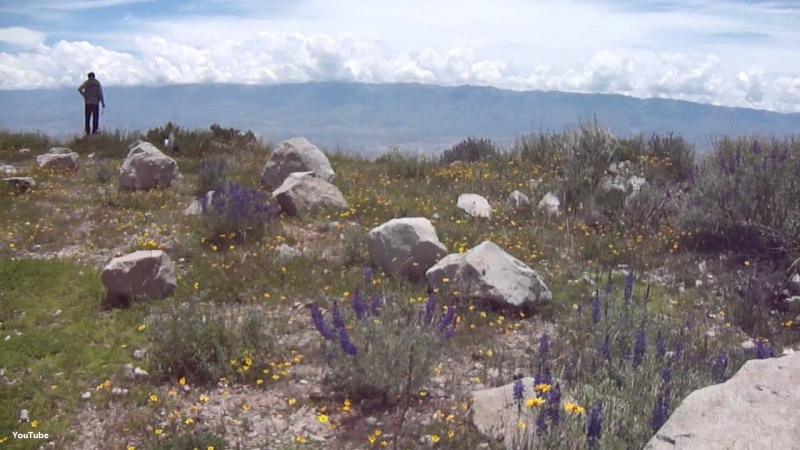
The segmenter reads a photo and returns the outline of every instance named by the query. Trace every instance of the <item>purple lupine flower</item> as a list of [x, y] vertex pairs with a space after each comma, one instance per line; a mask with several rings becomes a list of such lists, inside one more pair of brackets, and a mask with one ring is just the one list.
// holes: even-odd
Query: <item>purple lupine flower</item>
[[357, 353], [357, 348], [350, 340], [347, 331], [346, 327], [339, 328], [340, 345], [343, 351], [348, 354], [354, 357]]
[[599, 401], [590, 408], [587, 420], [587, 442], [589, 449], [596, 449], [600, 440], [602, 435], [602, 405]]
[[430, 293], [426, 302], [424, 315], [423, 324], [428, 325], [432, 323], [434, 317], [436, 306], [436, 300], [434, 294]]
[[599, 349], [599, 351], [603, 359], [610, 362], [611, 360], [611, 352], [610, 335], [606, 334], [604, 342]]
[[309, 307], [311, 314], [313, 323], [315, 327], [318, 331], [325, 339], [329, 340], [333, 340], [335, 336], [333, 331], [329, 328], [325, 322], [322, 314], [319, 307], [316, 303], [312, 303]]
[[541, 408], [538, 414], [535, 422], [538, 433], [546, 433], [548, 430], [548, 426], [545, 420], [546, 418], [546, 412], [544, 408]]
[[644, 330], [640, 330], [637, 334], [634, 346], [633, 363], [633, 367], [638, 367], [643, 360], [646, 352], [647, 346], [647, 339], [646, 334]]
[[775, 353], [772, 345], [769, 341], [762, 339], [758, 339], [756, 346], [756, 355], [757, 359], [766, 359], [770, 358], [775, 357]]
[[337, 301], [334, 301], [331, 311], [332, 319], [332, 323], [335, 329], [339, 330], [345, 327], [344, 321], [341, 315]]
[[713, 382], [717, 384], [724, 382], [725, 380], [728, 364], [728, 358], [727, 353], [723, 351], [718, 355], [711, 368]]
[[438, 323], [437, 327], [439, 331], [444, 332], [449, 325], [454, 321], [455, 315], [455, 302], [451, 302], [447, 309], [447, 310]]
[[375, 293], [372, 297], [370, 302], [370, 306], [371, 312], [374, 316], [378, 316], [380, 315], [381, 307], [381, 301], [377, 293]]
[[523, 384], [521, 379], [517, 379], [514, 383], [513, 388], [513, 399], [519, 404], [521, 404], [524, 397], [524, 392], [525, 388]]
[[372, 281], [373, 276], [373, 272], [372, 268], [366, 266], [363, 270], [363, 277], [365, 285], [370, 285]]
[[561, 391], [560, 386], [557, 382], [551, 389], [548, 396], [547, 403], [547, 413], [550, 420], [553, 425], [557, 425], [560, 421], [561, 407]]
[[626, 303], [631, 301], [632, 296], [632, 292], [634, 280], [634, 275], [630, 270], [626, 276], [624, 291], [624, 299]]
[[688, 330], [693, 330], [693, 329], [695, 325], [695, 319], [693, 318], [688, 318], [685, 324], [685, 328]]
[[671, 367], [668, 365], [662, 370], [661, 375], [662, 382], [666, 385], [670, 384], [671, 378]]
[[676, 345], [674, 352], [673, 359], [676, 360], [682, 357], [684, 352], [684, 346], [683, 342], [679, 341]]
[[456, 327], [455, 323], [454, 321], [451, 325], [446, 328], [443, 332], [443, 336], [445, 339], [449, 339], [453, 337], [455, 335]]
[[652, 414], [651, 428], [654, 433], [658, 431], [666, 422], [669, 415], [670, 401], [670, 391], [669, 387], [665, 387], [663, 391], [658, 394], [655, 401]]
[[659, 330], [656, 341], [656, 354], [658, 358], [662, 358], [665, 356], [666, 352], [666, 344], [665, 340], [662, 335], [660, 330]]
[[538, 376], [534, 378], [534, 385], [541, 384], [548, 385], [552, 385], [552, 376], [548, 368], [547, 370], [547, 367], [543, 375]]
[[591, 305], [592, 319], [593, 323], [595, 324], [599, 323], [601, 314], [601, 306], [600, 299], [598, 291], [595, 291], [592, 301]]
[[353, 311], [355, 312], [357, 319], [362, 320], [366, 315], [366, 305], [365, 305], [361, 294], [358, 289], [356, 289], [353, 297], [352, 304]]
[[550, 338], [548, 334], [544, 334], [540, 337], [539, 344], [539, 352], [541, 360], [545, 360], [548, 358], [550, 349]]

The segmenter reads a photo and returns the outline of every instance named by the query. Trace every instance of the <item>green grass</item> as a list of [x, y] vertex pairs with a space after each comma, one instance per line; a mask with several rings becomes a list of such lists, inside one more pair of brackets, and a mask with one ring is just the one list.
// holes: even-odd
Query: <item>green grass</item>
[[[20, 409], [28, 409], [31, 420], [38, 423], [37, 431], [48, 433], [64, 445], [69, 435], [67, 431], [75, 427], [73, 412], [78, 409], [83, 391], [93, 391], [100, 383], [117, 378], [123, 364], [131, 361], [131, 352], [144, 342], [144, 335], [136, 331], [142, 316], [141, 309], [101, 313], [99, 306], [102, 294], [98, 271], [65, 261], [22, 260], [12, 261], [2, 257], [0, 261], [0, 292], [3, 296], [0, 308], [1, 333], [0, 350], [6, 380], [19, 380], [13, 384], [3, 383], [0, 392], [0, 437], [10, 437], [12, 431], [23, 432], [33, 430], [32, 425], [18, 423]], [[38, 448], [37, 442], [11, 439], [4, 446], [15, 449]]]

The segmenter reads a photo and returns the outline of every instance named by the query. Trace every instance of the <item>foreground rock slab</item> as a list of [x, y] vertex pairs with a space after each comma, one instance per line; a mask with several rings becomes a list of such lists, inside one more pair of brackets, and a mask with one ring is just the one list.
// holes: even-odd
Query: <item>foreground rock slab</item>
[[458, 291], [460, 298], [470, 300], [487, 300], [499, 306], [529, 309], [552, 299], [552, 294], [538, 273], [490, 241], [485, 241], [463, 254], [451, 254], [446, 256], [427, 271], [426, 276], [431, 286], [447, 291]]
[[689, 395], [672, 414], [668, 420], [646, 446], [644, 450], [682, 450], [697, 449], [712, 450], [735, 449], [800, 449], [800, 353], [793, 353], [784, 357], [747, 361], [731, 379], [723, 383], [698, 390]]
[[420, 279], [428, 269], [447, 253], [447, 249], [439, 240], [434, 225], [425, 217], [409, 217], [393, 219], [370, 230], [367, 236], [367, 244], [370, 257], [377, 266], [388, 273], [398, 275], [403, 275], [411, 279]]
[[[511, 449], [516, 448], [515, 441], [519, 443], [524, 433], [528, 433], [535, 428], [535, 416], [527, 411], [529, 408], [523, 405], [521, 414], [518, 404], [514, 400], [513, 392], [514, 382], [503, 386], [472, 391], [471, 396], [473, 400], [472, 407], [472, 422], [481, 433], [498, 441], [502, 441], [506, 448]], [[534, 378], [527, 377], [521, 380], [525, 388], [523, 392], [523, 401], [534, 396]], [[525, 423], [525, 429], [520, 427], [520, 423]]]
[[175, 270], [169, 257], [166, 253], [160, 250], [145, 250], [114, 258], [105, 266], [101, 274], [101, 280], [107, 291], [107, 301], [127, 305], [136, 300], [154, 300], [166, 298], [171, 295], [177, 285]]
[[334, 176], [334, 172], [328, 159], [323, 152], [303, 137], [298, 137], [281, 142], [272, 153], [262, 171], [260, 182], [261, 186], [266, 189], [274, 189], [280, 186], [292, 173], [301, 172], [314, 172], [317, 178], [330, 182]]

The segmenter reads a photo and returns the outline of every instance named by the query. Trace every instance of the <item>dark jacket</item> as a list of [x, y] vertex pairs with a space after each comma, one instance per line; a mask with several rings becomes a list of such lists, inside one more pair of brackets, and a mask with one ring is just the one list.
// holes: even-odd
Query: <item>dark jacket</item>
[[92, 105], [100, 103], [104, 103], [103, 91], [100, 82], [95, 79], [87, 79], [78, 89], [83, 96], [85, 100], [85, 104]]

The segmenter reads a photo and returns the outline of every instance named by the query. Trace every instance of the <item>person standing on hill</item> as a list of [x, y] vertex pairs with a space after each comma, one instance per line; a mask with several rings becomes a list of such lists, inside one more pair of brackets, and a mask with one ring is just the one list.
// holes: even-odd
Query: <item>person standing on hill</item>
[[90, 135], [90, 117], [92, 121], [91, 133], [94, 134], [98, 133], [99, 121], [99, 103], [105, 109], [105, 105], [102, 87], [100, 83], [95, 77], [94, 73], [90, 72], [87, 79], [78, 89], [79, 93], [84, 97], [85, 103], [85, 131], [86, 135]]

